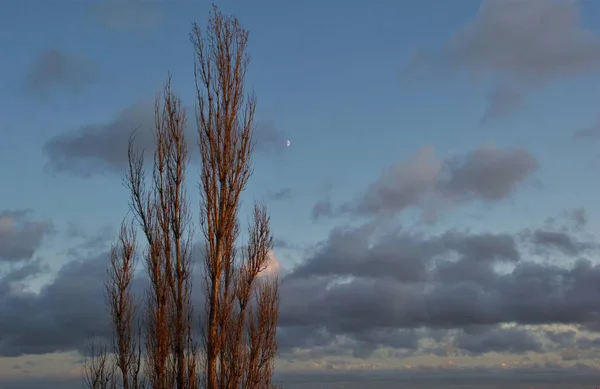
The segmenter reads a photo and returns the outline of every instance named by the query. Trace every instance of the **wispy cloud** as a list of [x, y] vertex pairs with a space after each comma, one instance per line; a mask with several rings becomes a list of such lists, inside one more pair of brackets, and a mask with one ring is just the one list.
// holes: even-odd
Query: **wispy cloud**
[[109, 0], [93, 7], [94, 13], [107, 27], [119, 31], [135, 31], [146, 32], [159, 25], [163, 20], [163, 15], [160, 11], [158, 6], [161, 2], [123, 0]]
[[26, 84], [28, 91], [35, 93], [40, 93], [56, 89], [64, 89], [75, 92], [80, 92], [88, 86], [97, 81], [98, 72], [96, 68], [91, 62], [73, 55], [68, 54], [58, 49], [54, 48], [40, 53], [33, 64], [27, 75]]
[[528, 92], [542, 87], [557, 79], [585, 73], [597, 69], [600, 65], [600, 37], [583, 26], [580, 2], [576, 0], [484, 0], [473, 20], [454, 35], [440, 51], [430, 53], [422, 52], [415, 59], [412, 67], [420, 67], [442, 63], [455, 70], [466, 70], [476, 77], [490, 80], [493, 84], [486, 110], [482, 117], [482, 124], [496, 118], [513, 112], [522, 105]]

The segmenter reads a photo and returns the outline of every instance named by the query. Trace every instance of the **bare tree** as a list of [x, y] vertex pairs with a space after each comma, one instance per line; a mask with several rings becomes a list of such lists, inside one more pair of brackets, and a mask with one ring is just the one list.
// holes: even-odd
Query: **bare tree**
[[152, 389], [193, 389], [197, 388], [196, 367], [197, 354], [192, 335], [191, 276], [191, 234], [188, 202], [185, 190], [185, 178], [188, 161], [188, 152], [185, 138], [186, 114], [179, 99], [171, 89], [170, 75], [162, 96], [157, 97], [155, 108], [155, 146], [151, 187], [146, 189], [143, 154], [134, 149], [134, 139], [130, 138], [129, 153], [129, 169], [127, 184], [131, 194], [131, 206], [147, 241], [146, 267], [150, 282], [146, 311], [146, 352], [147, 378]]
[[120, 386], [124, 389], [197, 389], [201, 382], [207, 389], [270, 389], [277, 346], [276, 335], [279, 301], [277, 277], [264, 276], [273, 246], [269, 217], [265, 207], [256, 203], [249, 227], [247, 244], [238, 250], [240, 197], [252, 173], [253, 123], [256, 101], [254, 95], [245, 95], [244, 82], [249, 58], [245, 51], [249, 34], [235, 18], [223, 16], [214, 6], [205, 36], [194, 23], [190, 37], [196, 51], [195, 72], [197, 99], [197, 126], [201, 158], [200, 194], [201, 200], [200, 224], [205, 241], [204, 274], [205, 315], [202, 336], [202, 356], [196, 346], [193, 335], [191, 242], [192, 238], [191, 219], [185, 181], [189, 158], [185, 136], [186, 114], [177, 95], [172, 91], [170, 75], [155, 104], [154, 154], [151, 178], [146, 178], [143, 152], [134, 147], [135, 136], [130, 137], [128, 153], [129, 166], [125, 183], [130, 193], [130, 207], [147, 243], [143, 256], [149, 283], [144, 309], [144, 352], [138, 322], [138, 308], [131, 289], [135, 271], [137, 247], [135, 228], [123, 225], [119, 238], [111, 253], [106, 288], [113, 329], [113, 360], [103, 348], [86, 366], [88, 387], [96, 389]]
[[106, 347], [98, 339], [94, 339], [89, 342], [84, 360], [83, 373], [84, 386], [89, 389], [115, 389], [116, 387], [114, 366], [111, 362], [111, 359]]
[[141, 330], [137, 318], [138, 308], [132, 290], [132, 282], [135, 274], [136, 264], [136, 234], [134, 228], [129, 228], [123, 221], [117, 244], [112, 247], [109, 260], [108, 278], [105, 284], [107, 301], [112, 322], [113, 335], [112, 344], [115, 365], [118, 370], [120, 385], [123, 389], [138, 389], [142, 387], [140, 379], [141, 357], [141, 343], [140, 336]]
[[[249, 243], [238, 257], [236, 247], [240, 231], [238, 217], [241, 195], [252, 173], [251, 160], [253, 149], [253, 121], [256, 105], [255, 95], [246, 95], [244, 82], [249, 59], [247, 52], [248, 33], [235, 18], [223, 15], [214, 5], [205, 34], [194, 24], [190, 38], [196, 50], [195, 70], [197, 97], [197, 124], [202, 165], [200, 182], [201, 202], [201, 225], [205, 240], [205, 275], [206, 321], [204, 327], [204, 351], [205, 361], [204, 383], [207, 389], [267, 388], [271, 386], [272, 366], [277, 348], [275, 335], [278, 305], [277, 279], [264, 279], [257, 283], [259, 275], [269, 264], [269, 252], [273, 246], [266, 209], [255, 204], [254, 218], [249, 229]], [[255, 304], [251, 304], [251, 296], [256, 296]]]

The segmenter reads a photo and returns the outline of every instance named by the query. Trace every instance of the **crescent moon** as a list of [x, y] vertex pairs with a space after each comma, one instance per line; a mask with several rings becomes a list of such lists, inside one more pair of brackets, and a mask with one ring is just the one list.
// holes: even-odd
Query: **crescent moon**
[[288, 147], [292, 144], [291, 143], [288, 139], [286, 142], [286, 146]]

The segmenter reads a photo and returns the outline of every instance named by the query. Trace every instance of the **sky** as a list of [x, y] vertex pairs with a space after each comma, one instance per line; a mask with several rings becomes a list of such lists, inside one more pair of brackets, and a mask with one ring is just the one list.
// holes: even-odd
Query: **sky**
[[[257, 93], [255, 170], [243, 198], [241, 220], [247, 219], [255, 199], [268, 205], [275, 239], [274, 253], [282, 277], [277, 378], [287, 388], [423, 388], [444, 387], [587, 388], [600, 383], [600, 180], [596, 179], [600, 141], [600, 26], [600, 3], [587, 0], [418, 0], [238, 1], [216, 1], [223, 12], [237, 16], [250, 33], [247, 87]], [[128, 194], [123, 185], [128, 135], [139, 126], [137, 144], [151, 153], [154, 100], [169, 75], [188, 112], [191, 161], [188, 183], [191, 204], [197, 215], [198, 150], [195, 138], [193, 51], [189, 38], [192, 22], [205, 26], [211, 4], [196, 0], [24, 1], [6, 1], [0, 14], [0, 183], [0, 388], [81, 388], [81, 354], [91, 335], [108, 336], [110, 330], [102, 295], [108, 250], [128, 209]]]

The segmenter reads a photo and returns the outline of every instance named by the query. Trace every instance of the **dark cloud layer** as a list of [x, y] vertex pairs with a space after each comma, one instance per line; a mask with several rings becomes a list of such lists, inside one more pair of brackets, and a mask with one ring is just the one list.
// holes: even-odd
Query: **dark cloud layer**
[[473, 20], [457, 32], [439, 52], [419, 55], [418, 66], [443, 63], [454, 69], [466, 70], [476, 77], [489, 78], [493, 84], [486, 111], [483, 116], [482, 123], [511, 112], [522, 105], [527, 93], [533, 89], [542, 87], [556, 79], [575, 75], [597, 69], [600, 64], [600, 37], [583, 26], [580, 0], [484, 0]]
[[[365, 358], [381, 347], [391, 348], [398, 359], [420, 350], [439, 355], [449, 354], [448, 345], [462, 355], [478, 355], [493, 351], [518, 354], [530, 351], [550, 351], [569, 346], [570, 335], [558, 333], [533, 334], [520, 327], [505, 327], [506, 322], [514, 325], [569, 324], [597, 332], [600, 315], [600, 266], [585, 258], [586, 253], [598, 255], [597, 246], [589, 246], [585, 252], [566, 249], [551, 239], [540, 239], [535, 233], [497, 234], [451, 230], [434, 235], [417, 234], [401, 229], [381, 230], [380, 225], [370, 223], [357, 228], [334, 229], [326, 240], [312, 250], [312, 254], [284, 278], [281, 288], [280, 340], [283, 359], [321, 358], [332, 355]], [[109, 331], [102, 295], [107, 252], [84, 260], [75, 260], [64, 265], [55, 279], [37, 295], [18, 287], [27, 276], [43, 270], [37, 263], [5, 276], [0, 283], [0, 355], [11, 356], [81, 349], [91, 334], [107, 336]], [[543, 247], [546, 253], [560, 263], [532, 261], [525, 256], [527, 245]], [[146, 284], [142, 278], [138, 278], [135, 285], [136, 295], [141, 296]], [[438, 349], [422, 346], [423, 339], [435, 339]], [[583, 242], [576, 232], [564, 232], [572, 242]], [[584, 339], [572, 346], [582, 350], [587, 346]], [[194, 298], [197, 308], [201, 303], [201, 296], [196, 293]], [[299, 348], [311, 350], [298, 355], [294, 352]]]
[[[451, 230], [440, 234], [426, 236], [399, 229], [382, 233], [370, 223], [357, 228], [336, 228], [308, 259], [292, 271], [283, 281], [282, 289], [281, 326], [282, 348], [287, 349], [317, 347], [324, 352], [339, 356], [349, 347], [353, 356], [367, 356], [379, 346], [393, 347], [397, 333], [410, 334], [411, 339], [434, 338], [451, 342], [460, 353], [467, 355], [481, 355], [492, 351], [518, 354], [529, 352], [551, 351], [565, 344], [556, 333], [537, 335], [521, 327], [503, 327], [507, 322], [518, 325], [569, 324], [595, 332], [600, 314], [600, 265], [590, 260], [598, 255], [599, 246], [582, 238], [581, 226], [586, 217], [582, 209], [563, 214], [567, 224], [575, 225], [572, 231], [541, 229], [514, 234], [473, 233]], [[527, 257], [527, 246], [544, 253], [548, 261], [535, 261]], [[419, 346], [406, 343], [401, 348], [415, 351]], [[448, 349], [443, 349], [431, 353], [445, 355]], [[339, 336], [349, 340], [339, 345]]]
[[34, 221], [29, 218], [30, 210], [5, 210], [0, 212], [0, 262], [5, 261], [15, 261], [24, 260], [32, 258], [35, 252], [40, 246], [44, 238], [54, 230], [51, 221]]
[[17, 356], [25, 354], [38, 354], [82, 349], [91, 335], [108, 336], [108, 320], [106, 310], [102, 308], [104, 303], [102, 285], [106, 273], [105, 260], [72, 261], [62, 268], [54, 281], [45, 287], [37, 294], [12, 287], [9, 293], [0, 294], [0, 353], [5, 356]]
[[[105, 232], [101, 228], [99, 233], [84, 237], [82, 244], [77, 245], [76, 251], [69, 251], [69, 256], [84, 255], [66, 263], [51, 282], [43, 287], [38, 294], [25, 290], [23, 281], [46, 270], [42, 263], [34, 262], [6, 274], [0, 280], [0, 356], [20, 356], [26, 354], [40, 354], [70, 351], [85, 351], [91, 337], [108, 338], [110, 334], [109, 320], [105, 306], [104, 291], [104, 284], [109, 255], [108, 251], [98, 252], [98, 248], [105, 249], [109, 242], [104, 238]], [[148, 282], [140, 262], [139, 273], [134, 279], [132, 289], [137, 298], [143, 298]], [[192, 299], [196, 310], [202, 312], [202, 295], [195, 294]], [[193, 261], [197, 262], [201, 252], [197, 246], [193, 252]], [[196, 284], [200, 283], [199, 265], [193, 279]], [[101, 238], [104, 244], [97, 243]], [[95, 249], [95, 255], [89, 256]]]
[[313, 220], [322, 217], [349, 214], [364, 216], [386, 215], [392, 213], [399, 213], [410, 207], [419, 207], [428, 212], [439, 204], [458, 204], [470, 201], [494, 202], [505, 199], [514, 193], [519, 185], [532, 175], [538, 167], [536, 159], [524, 149], [500, 149], [495, 147], [483, 146], [463, 156], [441, 159], [437, 157], [433, 148], [429, 147], [423, 148], [410, 158], [386, 169], [361, 197], [354, 201], [335, 208], [329, 199], [321, 200], [313, 206], [312, 212]]
[[35, 61], [27, 76], [26, 83], [28, 90], [37, 93], [56, 88], [63, 88], [73, 91], [80, 91], [97, 80], [97, 72], [94, 66], [86, 60], [70, 55], [58, 49], [48, 49], [40, 54]]
[[[472, 234], [452, 231], [426, 238], [403, 232], [374, 239], [369, 230], [363, 228], [334, 232], [318, 252], [295, 270], [285, 279], [282, 293], [287, 293], [289, 306], [283, 305], [282, 323], [329, 326], [334, 330], [367, 330], [379, 327], [416, 328], [423, 326], [434, 328], [458, 328], [469, 325], [493, 325], [510, 322], [525, 324], [560, 323], [592, 324], [600, 312], [600, 294], [595, 286], [600, 281], [600, 267], [586, 259], [577, 259], [571, 267], [523, 260], [517, 248], [516, 239], [510, 235]], [[578, 258], [573, 251], [565, 250], [550, 241], [534, 240], [537, 245], [546, 245], [555, 257]], [[498, 272], [498, 266], [503, 263], [512, 265], [509, 271]], [[294, 296], [307, 296], [304, 301], [296, 300]]]
[[495, 329], [474, 334], [470, 334], [463, 332], [456, 338], [456, 347], [461, 350], [473, 355], [480, 355], [492, 351], [502, 353], [521, 354], [532, 351], [540, 351], [544, 348], [534, 334], [524, 329], [516, 328], [505, 329], [493, 328]]

